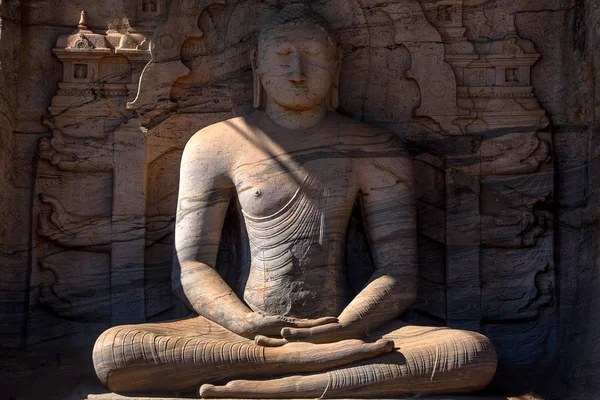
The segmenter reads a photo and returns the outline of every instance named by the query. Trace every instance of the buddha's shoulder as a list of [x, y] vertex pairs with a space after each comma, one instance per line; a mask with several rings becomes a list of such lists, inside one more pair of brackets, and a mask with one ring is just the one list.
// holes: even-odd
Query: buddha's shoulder
[[400, 155], [408, 155], [406, 147], [400, 137], [396, 134], [383, 127], [361, 121], [359, 121], [343, 115], [335, 113], [330, 116], [331, 123], [335, 125], [335, 129], [338, 133], [341, 140], [348, 145], [360, 146], [363, 150], [379, 151], [387, 149], [396, 152]]
[[200, 151], [204, 150], [211, 151], [217, 148], [221, 149], [225, 147], [233, 147], [238, 143], [240, 138], [244, 136], [244, 132], [248, 132], [249, 128], [248, 123], [244, 117], [236, 117], [213, 124], [201, 129], [194, 134], [187, 143], [186, 148], [193, 148]]

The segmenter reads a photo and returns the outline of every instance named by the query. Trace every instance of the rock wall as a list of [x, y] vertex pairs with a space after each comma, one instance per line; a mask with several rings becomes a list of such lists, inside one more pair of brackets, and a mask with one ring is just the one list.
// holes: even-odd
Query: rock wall
[[[600, 286], [597, 241], [597, 130], [600, 5], [592, 0], [402, 0], [385, 2], [339, 0], [313, 2], [316, 9], [333, 24], [345, 54], [340, 91], [340, 112], [383, 126], [403, 137], [415, 158], [421, 274], [419, 300], [406, 318], [415, 323], [445, 325], [482, 331], [496, 343], [502, 364], [493, 390], [503, 394], [542, 393], [551, 398], [584, 398], [600, 393], [596, 289]], [[97, 334], [111, 325], [175, 318], [188, 312], [174, 297], [171, 290], [172, 236], [180, 155], [188, 138], [200, 128], [253, 109], [249, 55], [261, 14], [273, 1], [130, 0], [92, 1], [26, 0], [0, 2], [0, 188], [0, 260], [3, 270], [0, 280], [0, 330], [8, 374], [1, 378], [15, 398], [29, 398], [42, 390], [49, 398], [79, 397], [98, 388], [91, 366], [90, 349]], [[358, 220], [354, 222], [348, 251], [357, 265], [369, 265]], [[236, 255], [225, 244], [219, 259], [230, 260]], [[46, 377], [33, 389], [28, 381], [41, 374]], [[357, 282], [365, 272], [356, 268]]]
[[19, 346], [22, 342], [25, 319], [27, 284], [27, 256], [29, 244], [29, 233], [19, 228], [22, 222], [18, 214], [26, 210], [18, 210], [18, 200], [23, 194], [20, 183], [21, 176], [16, 168], [20, 160], [15, 153], [15, 140], [17, 102], [18, 65], [21, 23], [20, 5], [18, 1], [11, 2], [1, 1], [0, 6], [0, 79], [0, 147], [0, 224], [0, 264], [2, 266], [2, 278], [0, 282], [0, 312], [4, 321], [0, 327], [0, 340], [8, 346]]
[[[564, 384], [563, 394], [581, 393], [580, 398], [595, 397], [600, 390], [600, 382], [597, 375], [600, 359], [597, 352], [600, 341], [598, 318], [600, 271], [598, 241], [598, 213], [599, 209], [598, 187], [599, 166], [598, 162], [600, 117], [599, 94], [600, 52], [596, 43], [600, 37], [600, 5], [596, 2], [573, 2], [573, 8], [560, 18], [570, 33], [564, 40], [564, 50], [559, 73], [565, 78], [547, 90], [554, 117], [557, 167], [558, 215], [559, 234], [557, 238], [558, 259], [560, 264], [560, 325], [561, 339], [559, 356], [560, 374], [559, 381]], [[559, 17], [547, 12], [544, 19], [553, 19]]]
[[473, 7], [472, 18], [487, 21], [481, 34], [503, 36], [502, 21], [506, 11], [517, 13], [516, 24], [521, 35], [533, 41], [542, 57], [531, 73], [536, 93], [551, 120], [554, 141], [556, 196], [555, 212], [557, 232], [555, 245], [558, 276], [559, 326], [558, 354], [555, 363], [555, 396], [562, 398], [588, 398], [596, 396], [600, 389], [597, 372], [600, 359], [597, 354], [599, 335], [597, 320], [599, 275], [598, 252], [598, 138], [598, 62], [600, 53], [596, 45], [599, 35], [600, 6], [593, 1], [547, 2], [529, 2], [495, 1]]

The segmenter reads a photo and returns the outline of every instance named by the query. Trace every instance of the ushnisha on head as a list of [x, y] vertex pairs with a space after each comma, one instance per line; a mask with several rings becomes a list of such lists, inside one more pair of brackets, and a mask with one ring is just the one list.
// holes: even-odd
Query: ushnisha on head
[[252, 63], [254, 78], [254, 106], [259, 109], [264, 108], [268, 101], [289, 110], [306, 111], [318, 107], [334, 110], [338, 107], [338, 90], [341, 61], [340, 53], [328, 23], [305, 3], [293, 3], [273, 8], [267, 15], [261, 28], [257, 47], [252, 58]]

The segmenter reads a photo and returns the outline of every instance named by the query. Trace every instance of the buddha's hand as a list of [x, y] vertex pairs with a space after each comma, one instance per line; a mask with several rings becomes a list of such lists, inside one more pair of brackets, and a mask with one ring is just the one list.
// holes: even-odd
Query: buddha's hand
[[303, 319], [280, 316], [273, 316], [255, 312], [244, 314], [244, 321], [241, 329], [237, 333], [244, 337], [253, 338], [257, 336], [280, 336], [283, 329], [288, 328], [308, 329], [314, 327], [336, 323], [337, 317], [326, 317], [315, 319]]
[[282, 337], [289, 341], [301, 341], [315, 343], [331, 343], [349, 339], [359, 339], [365, 334], [350, 324], [344, 324], [336, 321], [336, 322], [313, 327], [290, 327], [282, 328], [281, 333]]
[[268, 347], [275, 347], [282, 346], [288, 343], [294, 342], [323, 343], [333, 343], [349, 339], [360, 339], [363, 335], [359, 330], [336, 321], [311, 327], [286, 327], [282, 328], [280, 333], [282, 338], [273, 338], [261, 335], [255, 337], [255, 344]]

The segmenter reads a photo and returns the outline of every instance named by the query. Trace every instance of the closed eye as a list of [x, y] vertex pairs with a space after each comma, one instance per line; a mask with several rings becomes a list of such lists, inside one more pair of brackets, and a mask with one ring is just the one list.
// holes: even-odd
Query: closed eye
[[287, 47], [281, 47], [275, 51], [276, 54], [282, 56], [288, 55], [292, 52], [291, 48]]
[[320, 44], [314, 43], [316, 44], [311, 44], [304, 47], [304, 50], [305, 54], [312, 56], [315, 56], [321, 53], [322, 49], [322, 47]]

